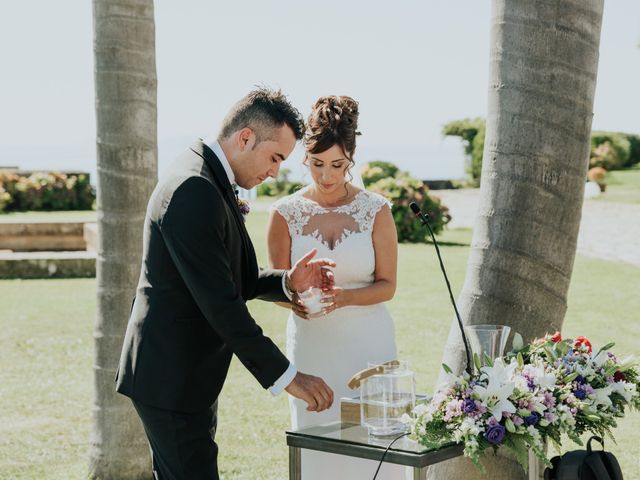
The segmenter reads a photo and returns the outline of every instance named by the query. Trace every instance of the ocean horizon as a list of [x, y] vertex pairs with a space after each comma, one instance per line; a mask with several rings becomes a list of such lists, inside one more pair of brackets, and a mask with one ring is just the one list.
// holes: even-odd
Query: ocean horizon
[[[410, 146], [404, 146], [384, 144], [370, 145], [364, 143], [356, 149], [355, 160], [357, 166], [376, 160], [388, 161], [398, 166], [401, 170], [408, 171], [413, 177], [423, 180], [456, 180], [466, 178], [464, 152], [460, 139], [445, 137], [438, 143]], [[86, 172], [90, 174], [92, 184], [96, 184], [96, 157], [95, 144], [87, 142], [82, 144], [72, 145], [33, 146], [26, 145], [14, 146], [0, 146], [0, 167], [17, 167], [22, 170], [63, 171]], [[160, 176], [167, 166], [196, 140], [197, 136], [158, 140], [158, 172]], [[303, 163], [303, 148], [299, 143], [290, 156], [282, 165], [291, 171], [290, 179], [302, 181], [310, 180]]]

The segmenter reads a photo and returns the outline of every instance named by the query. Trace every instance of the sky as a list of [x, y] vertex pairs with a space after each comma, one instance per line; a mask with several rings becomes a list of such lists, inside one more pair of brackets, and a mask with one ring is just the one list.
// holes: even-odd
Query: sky
[[[258, 84], [282, 89], [305, 116], [319, 95], [348, 94], [360, 102], [360, 131], [355, 160], [359, 164], [372, 160], [388, 160], [422, 179], [461, 178], [464, 174], [462, 147], [459, 139], [442, 137], [442, 125], [452, 120], [486, 115], [489, 54], [490, 1], [486, 0], [311, 1], [293, 0], [231, 2], [155, 0], [158, 95], [159, 171], [196, 139], [216, 134], [219, 124], [231, 105]], [[25, 0], [3, 3], [0, 9], [0, 165], [34, 169], [95, 171], [95, 131], [92, 10], [90, 0]], [[640, 3], [636, 0], [608, 0], [605, 5], [592, 129], [640, 132]], [[296, 148], [285, 164], [297, 178], [303, 175], [302, 149]]]

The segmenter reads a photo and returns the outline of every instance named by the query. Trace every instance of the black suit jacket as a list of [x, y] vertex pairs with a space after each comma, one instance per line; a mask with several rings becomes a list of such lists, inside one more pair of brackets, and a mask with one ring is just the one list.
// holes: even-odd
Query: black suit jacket
[[220, 162], [211, 149], [198, 141], [193, 147], [177, 160], [159, 182], [151, 196], [145, 218], [142, 268], [116, 376], [116, 391], [144, 404], [176, 411], [193, 412], [212, 406], [221, 391], [233, 352], [265, 389], [271, 386], [287, 369], [289, 362], [272, 341], [265, 336], [248, 311], [245, 301], [256, 298], [273, 301], [288, 301], [282, 290], [282, 270], [260, 270], [230, 183]]

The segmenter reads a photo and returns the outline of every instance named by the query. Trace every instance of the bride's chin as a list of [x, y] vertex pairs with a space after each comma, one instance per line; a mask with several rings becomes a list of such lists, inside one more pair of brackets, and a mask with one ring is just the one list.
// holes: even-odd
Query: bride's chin
[[338, 187], [337, 185], [334, 185], [328, 188], [324, 186], [321, 184], [316, 184], [316, 188], [323, 193], [328, 194], [332, 193], [336, 191]]

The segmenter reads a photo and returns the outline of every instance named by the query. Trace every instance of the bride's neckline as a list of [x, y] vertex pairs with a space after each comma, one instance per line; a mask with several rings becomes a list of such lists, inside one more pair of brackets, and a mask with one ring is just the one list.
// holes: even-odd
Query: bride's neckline
[[354, 203], [359, 196], [364, 193], [364, 190], [360, 190], [355, 194], [351, 200], [343, 204], [332, 206], [324, 206], [316, 201], [304, 196], [304, 194], [308, 189], [306, 190], [300, 190], [299, 193], [300, 198], [322, 209], [331, 210], [340, 208], [348, 206]]

